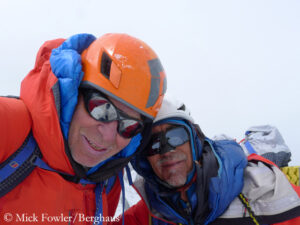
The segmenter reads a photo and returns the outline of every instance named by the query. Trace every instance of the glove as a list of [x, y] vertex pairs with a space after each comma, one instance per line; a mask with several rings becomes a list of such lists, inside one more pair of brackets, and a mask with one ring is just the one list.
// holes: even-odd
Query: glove
[[83, 76], [81, 61], [81, 53], [96, 39], [93, 35], [89, 34], [78, 34], [72, 36], [65, 41], [57, 48], [52, 50], [50, 58], [50, 62], [52, 70], [54, 74], [58, 79], [60, 91], [60, 101], [61, 99], [60, 108], [60, 122], [63, 133], [66, 140], [68, 139], [68, 135], [70, 123], [77, 103], [78, 93], [78, 89]]

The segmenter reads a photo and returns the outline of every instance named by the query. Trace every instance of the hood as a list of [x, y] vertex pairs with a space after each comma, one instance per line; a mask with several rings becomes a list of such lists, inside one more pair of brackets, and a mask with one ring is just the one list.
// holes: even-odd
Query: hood
[[32, 130], [34, 136], [43, 155], [43, 160], [53, 169], [71, 174], [75, 173], [65, 152], [64, 141], [59, 121], [60, 104], [58, 80], [51, 70], [49, 59], [53, 48], [57, 48], [65, 39], [55, 39], [57, 40], [48, 41], [43, 44], [39, 50], [36, 59], [35, 66], [24, 79], [21, 85], [20, 98], [23, 100], [29, 111], [33, 121]]

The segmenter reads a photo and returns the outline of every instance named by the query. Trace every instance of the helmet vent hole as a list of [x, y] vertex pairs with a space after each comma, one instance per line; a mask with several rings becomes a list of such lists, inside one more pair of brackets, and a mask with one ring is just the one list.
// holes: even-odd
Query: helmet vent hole
[[185, 105], [183, 104], [182, 106], [177, 109], [180, 110], [185, 111], [186, 109]]
[[106, 52], [103, 52], [101, 59], [101, 73], [108, 79], [110, 78], [110, 74], [111, 66], [112, 61]]

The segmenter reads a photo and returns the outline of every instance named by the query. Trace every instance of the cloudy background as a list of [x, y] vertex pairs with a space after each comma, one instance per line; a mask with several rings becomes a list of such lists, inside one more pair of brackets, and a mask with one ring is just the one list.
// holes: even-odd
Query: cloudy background
[[207, 136], [212, 137], [217, 134], [224, 133], [239, 140], [243, 137], [244, 132], [249, 126], [269, 124], [276, 126], [280, 131], [292, 152], [292, 161], [290, 165], [300, 165], [300, 106], [299, 102], [300, 92], [300, 15], [300, 0], [242, 0], [237, 1], [229, 0], [154, 0], [150, 1], [132, 0], [107, 1], [95, 0], [54, 0], [50, 1], [36, 0], [0, 0], [0, 66], [1, 70], [0, 81], [0, 95], [14, 94], [18, 95], [21, 80], [33, 67], [37, 51], [44, 41], [60, 37], [66, 38], [76, 33], [88, 32], [98, 36], [108, 32], [124, 32], [140, 38], [153, 47], [160, 57], [168, 77], [168, 92], [186, 102], [195, 118]]

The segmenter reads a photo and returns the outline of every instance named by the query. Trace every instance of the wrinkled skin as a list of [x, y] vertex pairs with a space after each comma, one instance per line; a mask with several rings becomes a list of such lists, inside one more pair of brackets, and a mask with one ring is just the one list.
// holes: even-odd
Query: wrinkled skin
[[[179, 187], [183, 186], [186, 182], [189, 173], [192, 169], [192, 163], [193, 163], [191, 150], [189, 141], [182, 145], [178, 146], [173, 150], [170, 151], [163, 154], [157, 154], [152, 156], [148, 156], [147, 158], [153, 169], [155, 173], [159, 178], [167, 183], [173, 187]], [[166, 130], [173, 125], [167, 124], [156, 125], [152, 130], [152, 134], [158, 133]]]
[[[118, 121], [114, 121], [105, 123], [98, 121], [92, 118], [86, 110], [84, 104], [83, 98], [80, 94], [79, 98], [78, 103], [74, 112], [70, 126], [69, 133], [68, 141], [72, 157], [75, 161], [83, 166], [88, 167], [92, 167], [118, 153], [124, 148], [128, 145], [131, 139], [127, 139], [119, 135], [117, 131]], [[140, 119], [140, 114], [116, 100], [109, 98], [112, 102], [117, 108], [133, 118]]]

